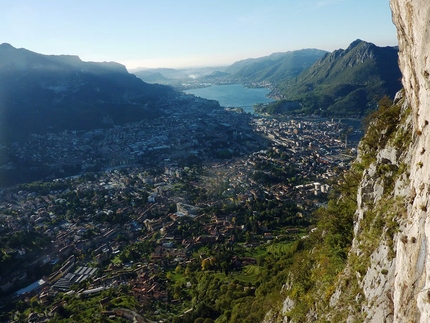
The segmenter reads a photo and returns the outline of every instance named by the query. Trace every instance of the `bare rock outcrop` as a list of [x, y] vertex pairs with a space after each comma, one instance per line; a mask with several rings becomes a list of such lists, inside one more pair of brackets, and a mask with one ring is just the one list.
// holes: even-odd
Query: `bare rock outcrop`
[[402, 80], [405, 90], [405, 94], [412, 109], [414, 138], [415, 139], [411, 148], [410, 182], [411, 196], [411, 205], [408, 209], [407, 223], [403, 231], [403, 238], [398, 241], [396, 257], [394, 291], [394, 322], [428, 322], [430, 318], [430, 260], [429, 256], [430, 248], [428, 242], [430, 238], [430, 207], [429, 203], [430, 191], [430, 48], [430, 2], [426, 0], [391, 0], [392, 17], [397, 29], [399, 45], [399, 61], [403, 76]]

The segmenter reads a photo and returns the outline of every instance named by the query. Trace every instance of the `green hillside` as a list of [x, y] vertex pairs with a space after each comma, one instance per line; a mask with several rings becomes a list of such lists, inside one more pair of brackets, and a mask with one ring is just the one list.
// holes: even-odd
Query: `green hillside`
[[287, 100], [299, 101], [302, 106], [294, 111], [309, 114], [315, 113], [324, 116], [363, 116], [368, 111], [376, 108], [376, 102], [381, 98], [386, 95], [392, 98], [401, 87], [401, 76], [397, 60], [397, 47], [380, 47], [364, 41], [356, 40], [345, 50], [340, 49], [324, 56], [311, 67], [300, 74], [297, 78], [279, 83], [277, 89], [280, 98]]
[[303, 49], [301, 50], [279, 53], [275, 53], [268, 56], [257, 58], [252, 58], [236, 62], [226, 69], [226, 72], [230, 73], [232, 77], [241, 82], [260, 82], [264, 81], [276, 83], [279, 82], [296, 77], [304, 70], [308, 68], [328, 52], [316, 49]]

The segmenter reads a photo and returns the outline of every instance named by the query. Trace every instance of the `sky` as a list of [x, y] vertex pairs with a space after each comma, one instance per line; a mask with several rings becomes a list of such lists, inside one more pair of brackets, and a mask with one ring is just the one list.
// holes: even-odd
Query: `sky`
[[114, 61], [123, 64], [130, 70], [140, 67], [152, 68], [161, 67], [174, 68], [229, 65], [238, 60], [265, 56], [275, 52], [283, 52], [308, 48], [315, 48], [331, 51], [341, 48], [345, 49], [353, 40], [360, 39], [382, 46], [397, 46], [396, 31], [391, 19], [389, 0], [70, 0], [0, 0], [0, 43], [8, 43], [17, 48], [24, 48], [42, 54], [57, 55], [61, 54], [78, 55], [83, 61]]

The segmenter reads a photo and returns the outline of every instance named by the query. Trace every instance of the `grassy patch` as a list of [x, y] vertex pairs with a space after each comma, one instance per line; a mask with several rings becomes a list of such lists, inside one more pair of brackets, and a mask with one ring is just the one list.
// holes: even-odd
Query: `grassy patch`
[[255, 265], [249, 265], [244, 267], [241, 273], [237, 275], [234, 275], [234, 278], [242, 282], [252, 284], [254, 285], [258, 280], [260, 276], [262, 269], [262, 267]]

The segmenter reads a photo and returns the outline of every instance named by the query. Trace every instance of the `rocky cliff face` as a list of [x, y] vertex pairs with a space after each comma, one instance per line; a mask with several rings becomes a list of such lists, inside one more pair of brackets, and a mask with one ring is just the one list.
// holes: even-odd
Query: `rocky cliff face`
[[[345, 319], [349, 322], [416, 322], [415, 317], [410, 321], [405, 318], [415, 316], [414, 304], [399, 297], [399, 290], [404, 295], [414, 284], [409, 285], [399, 281], [399, 273], [405, 268], [403, 264], [405, 255], [418, 244], [416, 235], [408, 232], [410, 226], [409, 215], [414, 200], [410, 177], [412, 166], [414, 140], [416, 140], [416, 135], [413, 131], [413, 115], [408, 101], [403, 91], [397, 94], [394, 105], [380, 112], [372, 121], [365, 136], [360, 144], [360, 152], [355, 166], [364, 168], [357, 194], [357, 210], [354, 217], [354, 236], [346, 268], [340, 276], [336, 290], [330, 301], [330, 308], [321, 316], [330, 319]], [[396, 319], [401, 306], [406, 304], [410, 310], [402, 318]], [[416, 278], [410, 271], [405, 276]], [[416, 258], [413, 267], [419, 262]]]
[[430, 178], [430, 107], [430, 2], [425, 0], [391, 0], [391, 7], [393, 15], [393, 20], [397, 28], [399, 44], [399, 61], [403, 76], [403, 82], [406, 96], [412, 109], [413, 130], [415, 134], [410, 151], [411, 156], [410, 167], [410, 206], [408, 207], [407, 222], [403, 231], [403, 241], [399, 242], [396, 257], [393, 301], [395, 322], [406, 322], [413, 321], [428, 322], [430, 318], [430, 260], [429, 256], [430, 248], [429, 244], [430, 232], [429, 210]]

